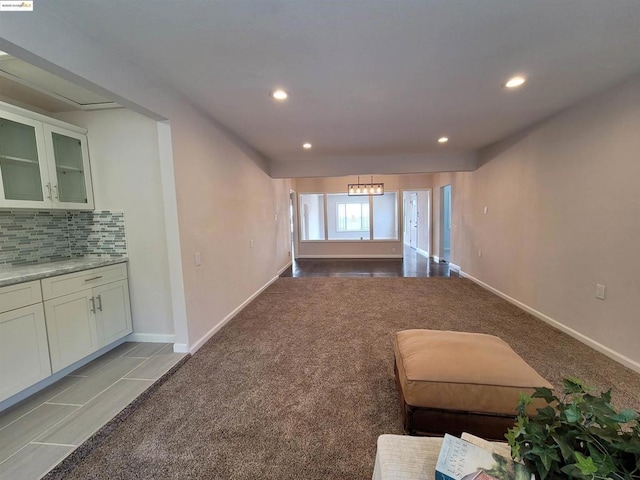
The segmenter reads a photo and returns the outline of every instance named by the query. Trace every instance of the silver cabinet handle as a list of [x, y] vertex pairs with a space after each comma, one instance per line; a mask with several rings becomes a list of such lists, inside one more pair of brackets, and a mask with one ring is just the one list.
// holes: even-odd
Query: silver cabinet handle
[[102, 311], [102, 306], [101, 295], [98, 295], [97, 297], [98, 305], [97, 309], [100, 311]]
[[102, 278], [102, 276], [98, 276], [90, 278], [83, 280], [86, 282], [92, 281], [95, 280]]
[[96, 313], [95, 304], [95, 300], [93, 296], [91, 299], [90, 297], [91, 306], [90, 310], [92, 313]]
[[51, 200], [52, 200], [51, 184], [49, 183], [47, 183], [46, 187], [48, 191], [47, 196], [48, 199]]

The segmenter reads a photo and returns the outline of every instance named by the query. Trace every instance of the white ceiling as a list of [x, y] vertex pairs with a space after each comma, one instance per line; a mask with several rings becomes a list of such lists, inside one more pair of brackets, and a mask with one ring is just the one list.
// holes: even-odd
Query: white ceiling
[[[363, 157], [384, 158], [393, 174], [393, 158], [432, 156], [477, 150], [560, 110], [589, 95], [608, 88], [640, 71], [640, 0], [154, 0], [53, 0], [37, 3], [111, 49], [159, 77], [274, 162], [333, 162]], [[500, 85], [516, 72], [528, 76], [528, 84], [517, 91], [506, 91]], [[276, 87], [283, 87], [292, 94], [286, 103], [275, 103], [267, 94]], [[451, 137], [444, 147], [435, 141], [443, 134]], [[300, 146], [308, 140], [314, 149], [304, 152]]]

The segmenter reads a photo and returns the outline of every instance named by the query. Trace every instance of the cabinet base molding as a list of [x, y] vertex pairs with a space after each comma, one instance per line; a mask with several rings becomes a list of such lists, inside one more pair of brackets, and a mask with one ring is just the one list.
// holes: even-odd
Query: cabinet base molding
[[134, 333], [136, 332], [130, 334], [126, 337], [126, 341], [131, 342], [156, 343], [175, 343], [175, 335], [171, 334], [164, 334], [142, 333]]

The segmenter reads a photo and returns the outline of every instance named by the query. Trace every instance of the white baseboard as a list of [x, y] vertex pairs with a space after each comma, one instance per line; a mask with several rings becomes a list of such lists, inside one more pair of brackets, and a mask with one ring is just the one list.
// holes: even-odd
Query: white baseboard
[[278, 276], [280, 275], [290, 267], [292, 266], [292, 261], [289, 261], [284, 267], [279, 270], [277, 274]]
[[423, 250], [418, 248], [416, 248], [416, 252], [428, 258], [430, 257], [429, 252]]
[[[240, 305], [230, 313], [209, 331], [202, 337], [188, 348], [187, 352], [194, 354], [198, 350], [216, 333], [227, 323], [232, 319], [255, 298], [280, 277], [276, 275], [263, 286], [259, 289]], [[176, 347], [174, 344], [174, 351], [178, 353], [184, 353], [176, 351]]]
[[461, 269], [460, 266], [457, 265], [450, 262], [449, 263], [449, 268], [453, 270], [460, 272]]
[[299, 255], [299, 259], [374, 259], [378, 258], [385, 259], [392, 259], [403, 258], [403, 254], [348, 254], [346, 255]]
[[460, 270], [460, 275], [474, 282], [527, 312], [539, 319], [565, 333], [588, 346], [636, 372], [640, 373], [640, 363], [629, 358], [585, 335], [538, 311], [498, 290], [468, 274]]
[[127, 337], [126, 341], [133, 342], [158, 343], [174, 343], [175, 339], [175, 335], [171, 334], [164, 334], [142, 333], [138, 333], [134, 332]]
[[434, 262], [438, 262], [440, 261], [440, 257], [436, 255], [433, 255], [433, 258]]

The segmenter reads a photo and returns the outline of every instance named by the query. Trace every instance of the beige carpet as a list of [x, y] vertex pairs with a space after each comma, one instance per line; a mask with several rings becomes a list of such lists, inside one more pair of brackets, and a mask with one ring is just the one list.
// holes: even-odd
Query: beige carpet
[[129, 411], [125, 418], [118, 418], [49, 478], [99, 479], [364, 479], [371, 478], [377, 436], [384, 433], [401, 433], [400, 411], [393, 379], [392, 333], [403, 328], [426, 328], [482, 332], [500, 336], [552, 383], [559, 385], [563, 375], [574, 375], [599, 388], [613, 386], [615, 404], [640, 410], [640, 376], [552, 328], [469, 281], [461, 278], [281, 278], [246, 308], [176, 372]]

